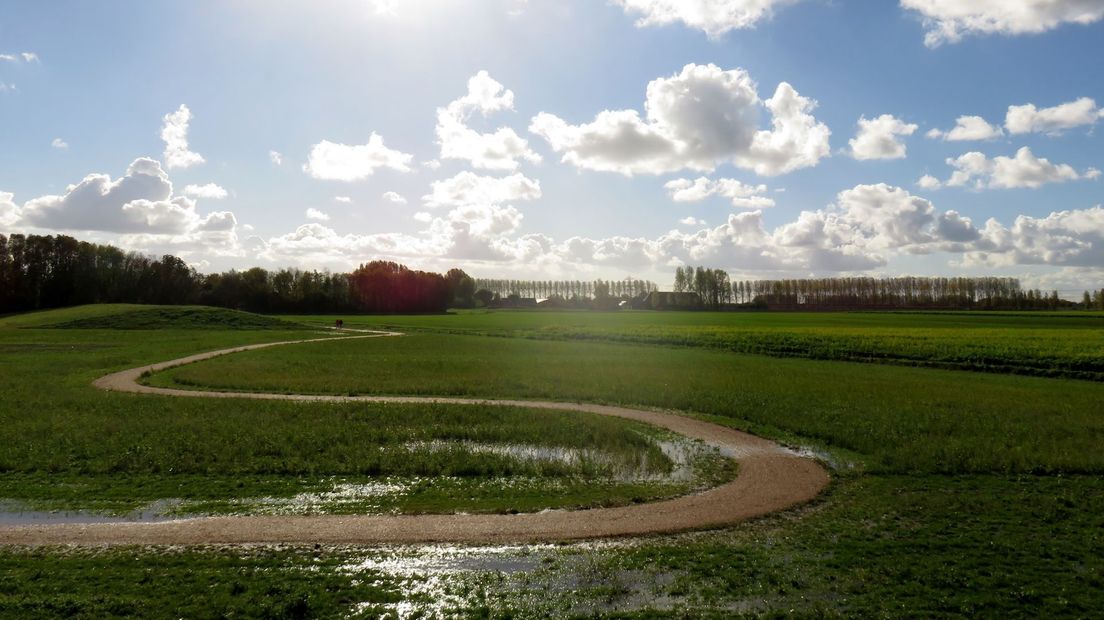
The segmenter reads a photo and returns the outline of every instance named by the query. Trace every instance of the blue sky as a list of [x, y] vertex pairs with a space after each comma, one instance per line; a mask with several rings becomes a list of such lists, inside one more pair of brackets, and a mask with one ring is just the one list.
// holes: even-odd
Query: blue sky
[[[677, 264], [708, 264], [748, 278], [845, 274], [1009, 274], [1067, 294], [1104, 284], [1104, 220], [1098, 102], [1104, 101], [1104, 2], [1057, 0], [1043, 8], [1027, 0], [859, 2], [838, 0], [422, 0], [33, 2], [16, 0], [0, 6], [0, 231], [59, 232], [143, 251], [176, 253], [203, 270], [259, 265], [341, 269], [378, 257], [434, 270], [456, 265], [483, 277], [649, 277], [665, 285]], [[960, 117], [971, 117], [969, 128], [947, 136]], [[872, 122], [860, 137], [859, 118]]]

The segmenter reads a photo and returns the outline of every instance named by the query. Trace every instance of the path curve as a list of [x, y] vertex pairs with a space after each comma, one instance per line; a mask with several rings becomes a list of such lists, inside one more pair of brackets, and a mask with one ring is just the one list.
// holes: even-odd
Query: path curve
[[573, 411], [617, 417], [643, 422], [718, 446], [740, 464], [736, 479], [709, 490], [662, 501], [621, 507], [580, 510], [557, 510], [509, 515], [397, 515], [243, 516], [201, 517], [159, 522], [27, 525], [0, 527], [0, 544], [19, 545], [75, 544], [88, 545], [135, 544], [140, 545], [282, 543], [521, 543], [646, 535], [722, 527], [799, 505], [814, 499], [829, 482], [828, 472], [819, 464], [770, 441], [720, 425], [672, 413], [583, 403], [441, 397], [308, 395], [184, 390], [140, 385], [142, 375], [235, 352], [302, 343], [402, 335], [394, 332], [371, 332], [363, 335], [309, 339], [251, 345], [209, 352], [110, 374], [93, 382], [100, 389], [132, 393], [187, 397], [342, 402], [477, 404]]

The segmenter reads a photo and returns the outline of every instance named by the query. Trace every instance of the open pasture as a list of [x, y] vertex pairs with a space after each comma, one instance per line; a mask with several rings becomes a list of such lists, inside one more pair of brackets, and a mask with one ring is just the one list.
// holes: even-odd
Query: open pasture
[[[70, 550], [9, 548], [0, 557], [7, 580], [0, 590], [0, 610], [8, 615], [180, 614], [176, 599], [208, 592], [214, 614], [375, 617], [414, 612], [484, 617], [732, 615], [865, 616], [1090, 615], [1104, 603], [1104, 459], [1104, 383], [1094, 381], [739, 353], [711, 342], [709, 334], [797, 333], [805, 329], [863, 335], [883, 347], [889, 333], [923, 333], [932, 322], [946, 347], [986, 346], [985, 333], [1034, 351], [1035, 359], [1101, 355], [1093, 315], [784, 315], [512, 313], [500, 312], [417, 317], [345, 317], [348, 327], [393, 327], [409, 336], [294, 345], [225, 356], [152, 375], [151, 385], [292, 393], [452, 395], [617, 403], [678, 410], [773, 438], [818, 455], [833, 473], [833, 486], [811, 505], [720, 531], [607, 542], [528, 547], [333, 547]], [[109, 372], [233, 345], [305, 338], [303, 329], [44, 329], [90, 311], [79, 309], [0, 319], [0, 386], [5, 390], [2, 494], [23, 501], [97, 509], [190, 492], [212, 511], [241, 512], [240, 496], [293, 497], [335, 490], [335, 480], [362, 483], [409, 475], [418, 466], [430, 484], [421, 507], [388, 506], [387, 510], [538, 509], [566, 496], [577, 507], [688, 491], [651, 480], [638, 489], [611, 475], [614, 462], [643, 462], [660, 478], [676, 466], [656, 444], [667, 439], [651, 429], [573, 414], [458, 406], [335, 404], [178, 398], [96, 392], [89, 382]], [[615, 458], [550, 468], [479, 446], [536, 445], [602, 450]], [[472, 502], [471, 487], [448, 493], [459, 466], [471, 466], [470, 480], [504, 478], [541, 482], [510, 497], [497, 488]], [[389, 450], [412, 442], [421, 447], [460, 442], [439, 461], [383, 457]], [[687, 342], [649, 342], [632, 334], [661, 330], [690, 333]], [[321, 326], [333, 318], [296, 316], [291, 323]], [[725, 476], [705, 461], [698, 483]], [[378, 472], [356, 469], [372, 454], [380, 455]], [[115, 326], [130, 325], [129, 309], [116, 309]], [[601, 338], [564, 335], [574, 329], [596, 330]]]
[[[880, 312], [728, 312], [590, 312], [474, 311], [435, 315], [392, 317], [355, 317], [347, 325], [543, 339], [608, 341], [695, 347], [774, 356], [878, 363], [1097, 380], [1104, 380], [1104, 313], [1096, 312]], [[296, 317], [312, 324], [332, 323], [332, 317]]]
[[[125, 515], [156, 503], [169, 514], [276, 513], [505, 512], [550, 508], [616, 505], [675, 495], [715, 483], [731, 475], [724, 460], [690, 444], [677, 451], [684, 459], [676, 464], [660, 447], [685, 443], [644, 425], [586, 415], [473, 406], [362, 404], [197, 402], [192, 400], [109, 394], [90, 388], [90, 381], [112, 370], [234, 344], [304, 338], [304, 327], [265, 317], [222, 311], [200, 313], [209, 324], [198, 324], [193, 311], [119, 307], [116, 312], [61, 311], [11, 319], [0, 337], [0, 387], [7, 397], [0, 413], [0, 499], [31, 510], [93, 510]], [[147, 329], [149, 315], [186, 316], [182, 329]], [[70, 326], [79, 321], [122, 326], [118, 329], [81, 329]], [[258, 326], [241, 332], [241, 324]], [[290, 326], [295, 332], [271, 328]]]

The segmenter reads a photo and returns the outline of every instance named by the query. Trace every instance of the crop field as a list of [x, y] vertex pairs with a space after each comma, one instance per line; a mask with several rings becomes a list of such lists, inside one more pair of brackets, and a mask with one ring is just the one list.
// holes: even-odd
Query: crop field
[[[676, 411], [772, 439], [821, 461], [833, 477], [829, 488], [810, 504], [720, 530], [567, 544], [370, 546], [10, 547], [0, 549], [0, 616], [534, 617], [931, 616], [1091, 616], [1104, 605], [1104, 334], [1101, 313], [606, 313], [514, 311], [417, 316], [342, 316], [348, 328], [387, 328], [405, 335], [289, 345], [226, 355], [144, 376], [147, 385], [191, 390], [346, 395], [410, 395], [587, 402]], [[96, 306], [0, 318], [0, 525], [90, 516], [131, 519], [187, 515], [505, 513], [637, 504], [711, 488], [741, 474], [711, 447], [641, 423], [572, 412], [478, 405], [213, 399], [99, 392], [90, 382], [110, 372], [238, 345], [329, 337], [335, 317], [268, 317], [198, 308]]]

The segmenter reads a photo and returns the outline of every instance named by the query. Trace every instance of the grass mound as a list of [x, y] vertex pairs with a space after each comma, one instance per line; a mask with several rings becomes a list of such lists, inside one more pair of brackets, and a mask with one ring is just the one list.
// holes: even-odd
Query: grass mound
[[274, 329], [285, 330], [308, 329], [304, 325], [266, 316], [234, 310], [202, 306], [127, 306], [125, 310], [116, 313], [82, 317], [43, 325], [42, 327], [60, 329], [160, 330], [165, 329], [230, 330], [255, 330]]

